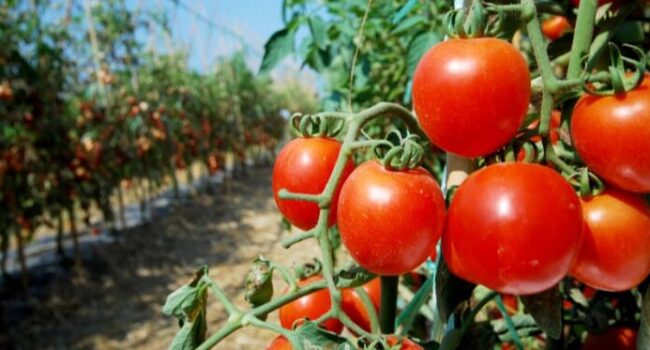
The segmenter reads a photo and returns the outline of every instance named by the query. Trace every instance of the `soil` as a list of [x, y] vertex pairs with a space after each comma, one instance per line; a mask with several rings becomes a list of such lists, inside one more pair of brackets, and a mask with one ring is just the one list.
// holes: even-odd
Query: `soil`
[[[162, 314], [161, 309], [167, 295], [190, 280], [195, 269], [203, 265], [210, 266], [210, 274], [238, 306], [246, 308], [242, 288], [245, 275], [251, 263], [259, 254], [289, 266], [296, 263], [307, 262], [318, 253], [315, 242], [303, 242], [288, 251], [279, 246], [281, 238], [288, 233], [282, 229], [281, 218], [273, 202], [270, 183], [270, 169], [252, 169], [247, 176], [231, 183], [228, 194], [221, 190], [212, 195], [201, 193], [187, 203], [173, 209], [164, 217], [156, 218], [145, 227], [138, 227], [119, 232], [117, 241], [107, 243], [98, 240], [85, 252], [83, 272], [75, 272], [69, 269], [49, 269], [45, 267], [30, 271], [30, 296], [26, 297], [10, 287], [4, 286], [0, 293], [0, 349], [167, 349], [178, 328], [176, 319]], [[214, 349], [263, 349], [274, 336], [271, 332], [250, 328], [237, 331]], [[216, 331], [225, 321], [226, 315], [217, 301], [210, 297], [208, 312], [208, 334]], [[277, 321], [277, 313], [272, 313], [268, 319]], [[282, 290], [281, 284], [276, 284], [276, 290]]]

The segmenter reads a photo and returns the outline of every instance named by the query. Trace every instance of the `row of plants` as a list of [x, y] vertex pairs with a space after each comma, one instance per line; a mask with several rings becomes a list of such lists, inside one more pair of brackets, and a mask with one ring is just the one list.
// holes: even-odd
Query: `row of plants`
[[74, 244], [74, 262], [78, 267], [82, 262], [77, 236], [79, 222], [89, 223], [91, 212], [99, 212], [107, 228], [115, 228], [118, 221], [124, 226], [125, 191], [135, 192], [143, 202], [162, 188], [172, 187], [178, 195], [177, 171], [184, 170], [192, 177], [192, 164], [201, 163], [204, 174], [213, 175], [223, 166], [225, 154], [232, 154], [237, 162], [244, 162], [251, 152], [272, 151], [283, 135], [282, 110], [288, 105], [312, 110], [315, 97], [295, 82], [281, 87], [274, 86], [270, 78], [256, 76], [249, 66], [249, 56], [243, 52], [219, 59], [209, 70], [199, 71], [189, 66], [187, 52], [172, 47], [166, 51], [146, 46], [146, 36], [162, 35], [171, 38], [167, 14], [132, 8], [123, 0], [99, 1], [34, 1], [29, 4], [19, 1], [5, 1], [0, 7], [0, 244], [2, 273], [6, 278], [8, 250], [15, 247], [22, 272], [24, 287], [27, 280], [25, 245], [34, 239], [35, 231], [42, 226], [57, 232], [57, 252], [68, 261], [63, 243], [63, 232], [69, 230]]
[[[294, 115], [288, 124], [296, 138], [283, 147], [274, 164], [272, 187], [277, 207], [289, 223], [300, 229], [281, 241], [285, 249], [315, 239], [321, 252], [311, 263], [292, 269], [262, 257], [253, 262], [244, 287], [249, 308], [238, 307], [205, 268], [199, 269], [191, 282], [170, 294], [162, 311], [179, 319], [180, 328], [170, 349], [210, 349], [241, 328], [252, 327], [278, 334], [266, 349], [650, 349], [650, 167], [650, 142], [649, 7], [646, 1], [464, 1], [464, 9], [452, 9], [449, 1], [318, 1], [296, 0], [283, 2], [287, 26], [269, 38], [261, 70], [268, 70], [291, 53], [305, 59], [305, 64], [325, 75], [330, 94], [323, 113]], [[208, 332], [209, 295], [218, 300], [228, 317], [214, 332]], [[310, 33], [299, 46], [294, 42], [302, 27]], [[279, 324], [267, 317], [278, 310]]]

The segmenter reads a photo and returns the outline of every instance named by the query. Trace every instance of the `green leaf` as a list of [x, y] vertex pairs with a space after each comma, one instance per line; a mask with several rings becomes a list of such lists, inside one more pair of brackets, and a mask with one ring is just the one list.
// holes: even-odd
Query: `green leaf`
[[412, 77], [419, 62], [423, 55], [434, 45], [440, 41], [440, 37], [436, 33], [428, 31], [424, 31], [417, 34], [411, 41], [408, 46], [407, 57], [407, 76]]
[[351, 349], [355, 347], [345, 338], [341, 337], [336, 334], [327, 331], [317, 326], [316, 323], [309, 321], [305, 321], [300, 327], [295, 330], [298, 337], [304, 346], [305, 349], [330, 349], [332, 350], [349, 348]]
[[269, 72], [287, 56], [294, 51], [294, 43], [295, 31], [285, 28], [274, 33], [265, 44], [265, 50], [260, 69], [260, 74], [264, 74]]
[[199, 346], [205, 339], [207, 328], [205, 313], [203, 310], [193, 322], [187, 322], [182, 326], [181, 330], [177, 333], [172, 342], [169, 349], [172, 350], [192, 350]]
[[463, 335], [460, 329], [453, 329], [447, 333], [443, 339], [441, 344], [439, 348], [441, 350], [453, 350], [458, 348], [462, 341]]
[[412, 28], [422, 23], [426, 23], [426, 18], [423, 16], [418, 16], [413, 16], [403, 21], [392, 30], [390, 34], [395, 35], [400, 34], [407, 31]]
[[324, 50], [327, 46], [327, 40], [328, 42], [327, 33], [327, 25], [324, 20], [320, 17], [316, 15], [317, 16], [309, 17], [308, 22], [309, 28], [312, 35], [313, 42], [319, 49]]
[[637, 345], [637, 350], [650, 350], [650, 287], [647, 287], [643, 298], [641, 314], [641, 322], [640, 327], [638, 332]]
[[476, 285], [459, 278], [452, 274], [445, 262], [444, 259], [439, 259], [438, 268], [436, 274], [436, 294], [439, 316], [443, 322], [447, 322], [449, 316], [453, 313], [460, 303], [469, 299]]
[[554, 339], [560, 339], [562, 328], [562, 315], [561, 311], [562, 303], [562, 297], [557, 287], [548, 290], [534, 295], [520, 296], [521, 301], [527, 310], [535, 320], [540, 328], [547, 333], [548, 336]]
[[271, 300], [273, 293], [273, 288], [272, 277], [273, 275], [270, 262], [262, 257], [258, 257], [254, 262], [245, 280], [245, 300], [252, 304], [255, 307], [263, 304]]
[[407, 14], [418, 4], [418, 0], [408, 0], [408, 1], [405, 5], [401, 7], [399, 11], [395, 13], [395, 14], [391, 20], [391, 23], [395, 25], [396, 24], [400, 22]]
[[187, 285], [184, 286], [171, 293], [167, 298], [162, 310], [164, 314], [176, 317], [181, 320], [193, 321], [201, 309], [204, 305], [205, 293], [207, 289], [207, 284], [201, 279], [203, 275], [207, 273], [207, 268], [202, 268], [196, 272], [194, 279]]
[[419, 313], [422, 306], [426, 304], [432, 293], [433, 289], [433, 278], [428, 278], [418, 291], [410, 302], [399, 315], [396, 321], [398, 326], [402, 326], [402, 334], [406, 334], [410, 330], [412, 325], [415, 318]]

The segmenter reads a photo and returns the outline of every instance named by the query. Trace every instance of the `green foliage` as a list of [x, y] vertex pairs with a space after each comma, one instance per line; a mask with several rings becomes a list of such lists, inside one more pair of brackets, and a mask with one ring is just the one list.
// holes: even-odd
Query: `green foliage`
[[[381, 101], [410, 103], [410, 94], [407, 89], [416, 65], [423, 53], [440, 39], [444, 31], [443, 16], [451, 5], [446, 1], [427, 2], [410, 0], [405, 2], [392, 0], [373, 3], [362, 32], [359, 28], [367, 5], [367, 1], [327, 1], [322, 4], [315, 1], [285, 1], [283, 12], [292, 14], [292, 19], [285, 28], [275, 34], [268, 40], [261, 71], [266, 72], [274, 67], [285, 57], [292, 53], [294, 46], [301, 47], [295, 53], [304, 65], [324, 75], [327, 80], [327, 99], [324, 103], [325, 109], [342, 109], [367, 107]], [[290, 34], [305, 26], [309, 35], [299, 44], [293, 42], [298, 39]], [[350, 70], [354, 73], [354, 82], [350, 91]], [[355, 67], [351, 67], [356, 50], [358, 50]], [[353, 106], [347, 106], [347, 98], [350, 93]]]

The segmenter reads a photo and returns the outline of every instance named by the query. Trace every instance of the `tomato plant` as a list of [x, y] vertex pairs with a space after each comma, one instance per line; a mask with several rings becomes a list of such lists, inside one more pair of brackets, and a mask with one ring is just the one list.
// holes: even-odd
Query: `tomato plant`
[[[247, 325], [280, 333], [294, 349], [310, 345], [375, 349], [396, 344], [396, 334], [404, 338], [402, 347], [458, 349], [463, 348], [580, 348], [587, 332], [597, 333], [619, 323], [641, 327], [640, 342], [647, 342], [649, 299], [645, 293], [643, 254], [647, 205], [641, 197], [646, 191], [621, 184], [597, 163], [599, 159], [643, 185], [645, 138], [646, 82], [640, 82], [647, 67], [647, 42], [635, 39], [636, 47], [629, 47], [621, 28], [644, 18], [641, 2], [620, 3], [597, 12], [596, 1], [582, 2], [577, 10], [565, 2], [520, 2], [478, 1], [440, 16], [446, 9], [442, 2], [373, 3], [292, 1], [284, 2], [285, 27], [274, 33], [266, 45], [260, 70], [265, 72], [293, 53], [318, 72], [328, 72], [323, 113], [293, 115], [288, 126], [302, 136], [285, 146], [307, 152], [306, 141], [330, 142], [331, 156], [311, 152], [305, 159], [319, 159], [318, 167], [303, 169], [286, 161], [285, 148], [274, 166], [285, 168], [287, 184], [277, 185], [274, 173], [273, 194], [285, 219], [306, 231], [282, 238], [285, 249], [311, 239], [318, 244], [320, 256], [313, 262], [295, 267], [295, 272], [277, 263], [257, 258], [246, 280], [248, 310], [234, 305], [203, 270], [187, 299], [171, 298], [165, 310], [191, 326], [196, 324], [180, 306], [200, 303], [206, 289], [217, 296], [230, 317], [220, 330], [201, 340], [200, 350], [211, 348], [234, 330]], [[317, 293], [326, 292], [316, 314], [282, 321], [282, 309]], [[572, 34], [550, 44], [543, 36], [556, 40], [564, 31], [542, 20], [552, 14], [576, 24]], [[615, 215], [595, 214], [599, 219], [616, 223], [605, 229], [590, 213], [598, 202], [616, 203]], [[585, 145], [589, 140], [575, 123], [601, 128], [589, 134], [609, 137], [605, 143]], [[296, 277], [317, 265], [322, 276], [308, 284], [296, 283]], [[354, 338], [324, 332], [332, 319], [348, 329]], [[273, 297], [276, 272], [289, 287], [283, 295]], [[594, 283], [577, 276], [579, 270], [602, 275]], [[309, 209], [298, 215], [282, 208], [283, 202]], [[265, 316], [280, 308], [282, 329]], [[606, 100], [619, 107], [598, 111], [591, 108]], [[295, 44], [300, 29], [308, 33], [299, 50]], [[409, 103], [411, 94], [416, 115], [394, 101]], [[441, 237], [442, 256], [435, 259], [435, 246]], [[586, 243], [590, 239], [610, 247], [601, 255], [599, 245]], [[441, 42], [438, 30], [444, 27], [450, 39]], [[617, 293], [593, 292], [597, 282], [603, 288]], [[647, 26], [635, 25], [642, 36], [648, 34]], [[489, 310], [495, 297], [499, 317]], [[598, 267], [600, 256], [612, 266]], [[625, 127], [629, 120], [641, 121], [631, 127]]]
[[619, 291], [628, 290], [635, 287], [645, 279], [650, 272], [650, 207], [642, 196], [611, 188], [601, 194], [584, 199], [582, 206], [584, 215], [585, 224], [584, 238], [577, 258], [571, 270], [571, 274], [580, 281], [594, 288], [609, 291]]
[[587, 94], [579, 99], [574, 109], [571, 125], [571, 132], [577, 152], [590, 169], [615, 186], [625, 190], [643, 193], [650, 192], [650, 153], [637, 151], [643, 149], [650, 149], [650, 78], [647, 74], [641, 85], [635, 89], [619, 95], [611, 96], [598, 96]]
[[[413, 81], [413, 98], [416, 114], [428, 136], [435, 145], [448, 152], [468, 157], [482, 156], [494, 152], [515, 136], [526, 114], [530, 97], [530, 77], [527, 63], [518, 51], [507, 42], [492, 38], [475, 38], [471, 39], [452, 39], [436, 45], [425, 54], [416, 69]], [[466, 96], [473, 96], [470, 100]]]
[[[320, 290], [302, 297], [283, 306], [279, 310], [280, 323], [284, 328], [291, 329], [295, 326], [300, 324], [300, 321], [305, 319], [312, 320], [316, 320], [327, 312], [331, 308], [330, 295], [328, 290]], [[332, 318], [324, 321], [322, 325], [324, 328], [332, 332], [339, 333], [343, 330], [343, 326], [339, 320]], [[322, 279], [322, 276], [313, 276], [306, 279], [299, 281], [298, 286], [304, 286]]]
[[452, 272], [472, 282], [482, 284], [501, 293], [516, 294], [534, 294], [553, 287], [566, 275], [578, 251], [582, 233], [582, 220], [580, 202], [572, 187], [557, 173], [546, 167], [534, 164], [513, 163], [492, 165], [473, 173], [457, 190], [450, 206], [445, 231], [442, 238], [444, 257]]
[[[438, 184], [432, 176], [422, 168], [400, 171], [385, 169], [378, 161], [368, 161], [354, 170], [342, 187], [338, 207], [339, 216], [337, 221], [343, 243], [352, 257], [361, 266], [371, 272], [382, 275], [399, 275], [409, 272], [424, 262], [430, 254], [441, 234], [445, 215], [444, 201]], [[390, 247], [401, 247], [394, 250]]]
[[[277, 206], [290, 223], [301, 229], [306, 230], [315, 226], [318, 220], [319, 208], [317, 204], [303, 201], [279, 198], [279, 190], [285, 189], [291, 192], [318, 194], [323, 191], [333, 169], [342, 145], [334, 139], [320, 138], [298, 138], [285, 145], [275, 161], [273, 172], [273, 181], [272, 185], [274, 196]], [[337, 193], [332, 200], [332, 210], [329, 217], [329, 223], [333, 224], [336, 220], [337, 204], [341, 183], [335, 192]], [[348, 161], [343, 174], [343, 181], [351, 173], [354, 166], [352, 162]], [[294, 176], [299, 172], [302, 176]]]

